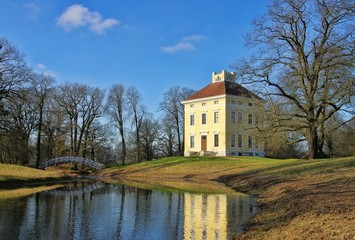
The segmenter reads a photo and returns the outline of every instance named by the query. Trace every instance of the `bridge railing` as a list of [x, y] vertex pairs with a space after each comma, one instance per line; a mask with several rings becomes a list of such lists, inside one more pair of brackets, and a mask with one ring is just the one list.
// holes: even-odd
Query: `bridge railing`
[[38, 167], [41, 169], [45, 169], [46, 167], [59, 165], [60, 164], [69, 163], [78, 164], [82, 164], [90, 167], [96, 170], [100, 170], [106, 167], [105, 166], [105, 165], [95, 161], [81, 157], [67, 156], [63, 156], [65, 157], [60, 157], [49, 160], [43, 163]]

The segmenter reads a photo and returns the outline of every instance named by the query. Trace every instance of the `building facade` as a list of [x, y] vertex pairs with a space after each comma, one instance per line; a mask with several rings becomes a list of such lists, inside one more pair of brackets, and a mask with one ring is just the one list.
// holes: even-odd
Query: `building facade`
[[250, 91], [235, 82], [235, 73], [223, 70], [221, 73], [212, 73], [212, 82], [208, 85], [183, 101], [185, 122], [184, 124], [185, 150], [184, 156], [189, 156], [197, 154], [203, 155], [230, 156], [264, 156], [264, 145], [262, 140], [258, 135], [256, 129], [261, 122], [261, 116], [260, 112], [262, 100]]

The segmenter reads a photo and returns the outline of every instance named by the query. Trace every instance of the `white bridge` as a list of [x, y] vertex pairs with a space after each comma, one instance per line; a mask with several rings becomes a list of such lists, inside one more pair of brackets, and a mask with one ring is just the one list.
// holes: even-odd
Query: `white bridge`
[[38, 167], [41, 169], [45, 169], [46, 167], [59, 165], [60, 164], [69, 163], [78, 164], [82, 164], [90, 167], [96, 170], [100, 170], [106, 167], [105, 166], [105, 165], [95, 161], [83, 158], [83, 157], [66, 156], [64, 157], [60, 157], [49, 160], [43, 163]]

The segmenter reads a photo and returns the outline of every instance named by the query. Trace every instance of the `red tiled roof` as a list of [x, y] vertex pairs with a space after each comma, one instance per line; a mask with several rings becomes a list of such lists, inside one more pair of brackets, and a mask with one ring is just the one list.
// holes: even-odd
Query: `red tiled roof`
[[221, 95], [225, 95], [225, 94], [238, 96], [253, 97], [258, 97], [254, 94], [245, 88], [238, 84], [234, 82], [227, 81], [223, 81], [221, 82], [211, 83], [202, 89], [198, 91], [189, 97], [185, 99], [185, 101], [198, 99]]

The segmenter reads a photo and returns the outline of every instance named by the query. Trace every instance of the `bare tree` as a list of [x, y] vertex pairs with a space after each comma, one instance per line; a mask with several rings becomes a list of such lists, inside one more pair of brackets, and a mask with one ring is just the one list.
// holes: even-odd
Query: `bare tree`
[[104, 93], [98, 88], [92, 88], [86, 85], [82, 84], [75, 83], [69, 84], [70, 83], [60, 86], [60, 91], [56, 98], [59, 104], [63, 110], [68, 119], [68, 127], [70, 132], [70, 136], [71, 154], [74, 156], [79, 156], [79, 154], [85, 154], [85, 151], [82, 150], [83, 144], [85, 149], [85, 139], [87, 138], [87, 134], [90, 128], [93, 121], [101, 116], [101, 110]]
[[36, 168], [39, 168], [39, 165], [41, 161], [41, 140], [43, 124], [43, 121], [45, 106], [47, 103], [52, 91], [54, 82], [54, 78], [52, 76], [41, 74], [34, 74], [32, 79], [31, 82], [31, 87], [30, 92], [33, 93], [33, 98], [35, 99], [36, 105], [36, 111], [38, 115], [37, 126], [37, 133], [36, 156]]
[[25, 62], [22, 54], [20, 54], [18, 50], [8, 41], [4, 38], [0, 38], [0, 99], [8, 97], [10, 93], [13, 93], [20, 89], [23, 83], [27, 81], [29, 76], [30, 72]]
[[44, 117], [44, 122], [43, 127], [44, 137], [43, 135], [44, 140], [42, 144], [46, 144], [46, 154], [48, 159], [50, 159], [67, 154], [67, 149], [66, 138], [67, 130], [65, 127], [65, 114], [59, 104], [55, 97], [51, 97], [53, 98], [48, 99], [48, 103], [49, 104], [45, 105], [46, 110], [44, 112], [45, 116]]
[[159, 140], [160, 150], [162, 153], [162, 155], [170, 157], [175, 155], [176, 149], [176, 134], [174, 130], [174, 122], [173, 120], [168, 118], [169, 117], [166, 117], [162, 119], [160, 124], [161, 128]]
[[239, 74], [238, 78], [242, 83], [254, 85], [255, 89], [260, 89], [266, 99], [270, 99], [270, 106], [283, 104], [282, 112], [272, 112], [272, 107], [268, 108], [274, 119], [273, 128], [284, 131], [295, 131], [305, 136], [298, 141], [306, 140], [308, 148], [305, 158], [316, 158], [320, 157], [319, 133], [322, 126], [337, 112], [346, 112], [350, 113], [348, 120], [354, 117], [354, 109], [349, 107], [351, 99], [354, 95], [355, 80], [354, 75], [354, 26], [353, 22], [355, 5], [354, 1], [340, 0], [272, 0], [267, 13], [254, 21], [254, 28], [248, 37], [248, 45], [257, 48], [256, 54], [248, 60], [241, 60], [234, 66]]
[[160, 103], [160, 107], [167, 117], [168, 118], [174, 120], [174, 128], [176, 132], [178, 149], [179, 155], [183, 156], [184, 152], [183, 135], [184, 113], [183, 105], [180, 103], [185, 99], [191, 95], [194, 91], [190, 89], [183, 87], [178, 86], [174, 86], [169, 89], [164, 95], [163, 101]]
[[36, 104], [32, 97], [29, 93], [29, 91], [18, 91], [16, 95], [11, 95], [7, 100], [8, 115], [1, 122], [1, 126], [3, 134], [1, 143], [5, 145], [8, 150], [7, 155], [8, 157], [13, 159], [10, 163], [19, 163], [23, 165], [29, 164], [30, 154], [29, 140], [32, 133], [35, 128], [36, 124], [36, 117], [35, 108]]
[[140, 132], [141, 137], [142, 147], [144, 158], [149, 161], [155, 158], [156, 150], [156, 146], [159, 134], [159, 123], [151, 118], [145, 118], [142, 124], [141, 133]]
[[140, 162], [141, 160], [141, 147], [140, 132], [143, 121], [146, 114], [146, 110], [144, 106], [141, 102], [142, 102], [142, 100], [141, 96], [136, 88], [132, 87], [130, 87], [127, 91], [127, 101], [130, 113], [132, 114], [132, 121], [134, 128], [135, 135], [136, 153], [136, 162]]
[[120, 84], [116, 84], [111, 87], [109, 93], [108, 99], [105, 108], [106, 112], [109, 116], [112, 121], [115, 125], [119, 132], [121, 140], [121, 154], [122, 164], [125, 165], [125, 163], [127, 151], [125, 135], [125, 123], [126, 115], [125, 111], [126, 101], [125, 96], [126, 98], [126, 93], [124, 85]]

